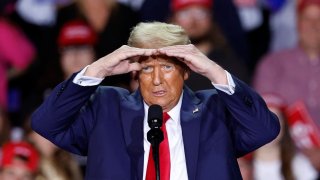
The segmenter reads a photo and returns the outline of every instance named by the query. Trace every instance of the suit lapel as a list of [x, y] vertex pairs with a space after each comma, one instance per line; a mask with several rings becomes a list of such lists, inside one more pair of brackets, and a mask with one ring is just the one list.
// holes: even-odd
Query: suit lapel
[[189, 180], [195, 180], [196, 178], [196, 173], [198, 158], [199, 143], [200, 125], [200, 118], [202, 107], [201, 109], [201, 104], [199, 99], [195, 97], [194, 93], [189, 89], [185, 87], [184, 92], [181, 110], [181, 123], [183, 139], [185, 153], [187, 168], [188, 176]]
[[124, 99], [121, 103], [121, 120], [122, 122], [125, 141], [132, 164], [131, 164], [133, 176], [131, 177], [136, 177], [140, 180], [142, 179], [143, 171], [144, 156], [143, 139], [143, 130], [144, 110], [141, 96], [139, 91], [136, 92], [129, 96], [128, 99]]

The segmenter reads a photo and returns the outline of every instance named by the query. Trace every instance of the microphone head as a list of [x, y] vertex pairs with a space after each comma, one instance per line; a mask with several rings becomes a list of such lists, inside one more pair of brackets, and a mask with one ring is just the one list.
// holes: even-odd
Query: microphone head
[[162, 125], [162, 117], [163, 119], [162, 111], [162, 107], [159, 105], [153, 104], [155, 105], [151, 105], [148, 110], [148, 124], [151, 129], [156, 128], [160, 128]]

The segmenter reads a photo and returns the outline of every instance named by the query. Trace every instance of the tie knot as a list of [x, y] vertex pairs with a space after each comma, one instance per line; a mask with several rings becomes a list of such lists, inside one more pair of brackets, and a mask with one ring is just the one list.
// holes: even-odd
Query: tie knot
[[169, 121], [170, 117], [168, 113], [166, 112], [164, 112], [163, 115], [163, 123], [164, 125], [167, 121], [168, 119]]

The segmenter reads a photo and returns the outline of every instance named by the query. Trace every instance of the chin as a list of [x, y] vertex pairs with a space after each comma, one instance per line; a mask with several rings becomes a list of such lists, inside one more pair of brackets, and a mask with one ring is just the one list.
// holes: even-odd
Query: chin
[[161, 101], [152, 101], [150, 105], [154, 104], [161, 105], [159, 106], [163, 107], [167, 104], [165, 102]]

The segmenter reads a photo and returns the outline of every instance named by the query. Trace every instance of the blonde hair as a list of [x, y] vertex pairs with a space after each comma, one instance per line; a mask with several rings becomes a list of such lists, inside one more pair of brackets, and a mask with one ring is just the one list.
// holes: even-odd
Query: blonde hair
[[189, 37], [181, 26], [170, 24], [158, 22], [149, 22], [145, 23], [140, 23], [135, 26], [131, 32], [130, 36], [128, 40], [128, 45], [133, 47], [146, 48], [158, 48], [175, 45], [184, 45], [189, 44], [191, 43]]

